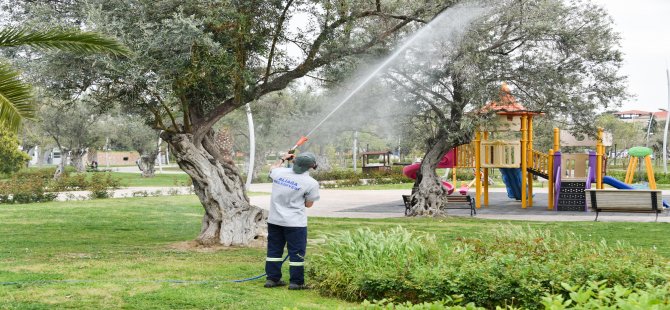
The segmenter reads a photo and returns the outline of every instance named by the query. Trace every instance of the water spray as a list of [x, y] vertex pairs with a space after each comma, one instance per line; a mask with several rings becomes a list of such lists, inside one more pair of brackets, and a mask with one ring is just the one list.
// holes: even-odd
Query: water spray
[[[309, 136], [317, 129], [341, 107], [347, 102], [376, 76], [419, 38], [421, 38], [430, 31], [439, 31], [441, 27], [444, 27], [442, 19], [449, 14], [452, 14], [459, 11], [452, 8], [441, 13], [432, 21], [424, 27], [415, 33], [399, 48], [362, 80], [357, 87], [352, 90], [347, 96], [308, 133], [300, 138], [294, 147], [289, 150], [289, 154], [293, 154], [297, 148], [307, 141]], [[473, 8], [461, 7], [458, 9], [468, 9], [476, 11], [477, 13], [471, 16], [463, 18], [460, 22], [465, 24], [464, 28], [477, 16], [483, 14], [486, 10], [481, 7]], [[453, 23], [450, 19], [448, 22]]]

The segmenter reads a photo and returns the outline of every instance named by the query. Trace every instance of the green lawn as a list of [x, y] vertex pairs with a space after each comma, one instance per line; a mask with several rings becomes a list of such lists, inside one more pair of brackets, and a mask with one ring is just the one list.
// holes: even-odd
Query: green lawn
[[[239, 248], [212, 250], [189, 250], [179, 247], [197, 235], [203, 210], [194, 196], [159, 197], [116, 199], [22, 205], [0, 205], [0, 283], [0, 305], [0, 309], [11, 308], [35, 309], [48, 308], [180, 308], [276, 309], [297, 307], [301, 309], [327, 309], [357, 306], [350, 303], [320, 296], [314, 291], [289, 292], [285, 288], [265, 289], [261, 280], [237, 284], [225, 280], [245, 278], [263, 273], [265, 251], [261, 248]], [[637, 246], [657, 249], [660, 254], [670, 258], [669, 224], [664, 223], [542, 222], [516, 222], [461, 218], [431, 219], [340, 219], [310, 218], [310, 247], [327, 234], [364, 227], [383, 229], [400, 225], [409, 229], [434, 233], [445, 243], [460, 236], [485, 235], [498, 229], [501, 223], [524, 225], [556, 231], [572, 231], [586, 239], [614, 241], [623, 240]], [[164, 280], [205, 281], [186, 283], [171, 283]], [[58, 280], [80, 280], [80, 282], [58, 282]], [[13, 285], [5, 282], [21, 282]]]
[[[184, 186], [191, 183], [188, 175], [184, 174], [157, 174], [152, 178], [143, 178], [140, 173], [111, 172], [111, 175], [116, 178], [120, 179], [122, 187], [161, 187]], [[89, 177], [95, 173], [91, 172], [86, 172]]]

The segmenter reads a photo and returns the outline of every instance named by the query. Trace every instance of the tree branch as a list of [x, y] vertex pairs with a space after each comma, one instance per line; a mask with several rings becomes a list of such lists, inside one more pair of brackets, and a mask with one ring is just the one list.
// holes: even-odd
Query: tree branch
[[[239, 107], [268, 93], [283, 89], [291, 82], [306, 75], [313, 70], [345, 57], [360, 54], [365, 52], [403, 27], [413, 21], [426, 22], [412, 16], [419, 16], [425, 9], [419, 9], [410, 16], [398, 15], [390, 15], [375, 11], [365, 11], [342, 17], [326, 25], [307, 50], [307, 57], [293, 69], [288, 71], [252, 90], [252, 93], [242, 98], [241, 90], [236, 90], [234, 97], [227, 99], [213, 109], [207, 116], [197, 120], [192, 119], [192, 124], [195, 129], [194, 135], [200, 136], [225, 115]], [[318, 56], [323, 45], [338, 27], [355, 20], [364, 19], [371, 17], [387, 17], [401, 21], [387, 29], [360, 46], [351, 48], [343, 48]], [[187, 131], [190, 131], [190, 125], [185, 123], [188, 127]], [[274, 74], [270, 73], [265, 76], [271, 76]], [[237, 55], [238, 61], [242, 59]]]
[[426, 87], [404, 73], [400, 72], [396, 72], [402, 76], [417, 87], [425, 91], [430, 93], [438, 98], [442, 100], [446, 103], [450, 103], [451, 101], [443, 95], [432, 90]]
[[[168, 106], [166, 105], [164, 101], [159, 94], [152, 90], [147, 87], [143, 88], [152, 95], [161, 105], [165, 110], [169, 117], [174, 128], [177, 129], [178, 127], [176, 120], [172, 112]], [[163, 124], [161, 119], [157, 119], [163, 128], [160, 128], [164, 130], [165, 130], [165, 126]], [[160, 113], [154, 115], [159, 115], [159, 118], [163, 117], [160, 117]]]
[[275, 50], [278, 39], [280, 36], [284, 21], [285, 21], [288, 10], [294, 0], [289, 0], [284, 8], [278, 21], [275, 27], [275, 33], [273, 36], [267, 64], [263, 84], [267, 83], [270, 73]]
[[419, 93], [414, 89], [409, 87], [391, 75], [388, 75], [388, 79], [389, 78], [398, 85], [400, 86], [409, 92], [417, 96], [425, 101], [438, 116], [439, 118], [445, 122], [448, 122], [448, 118], [445, 115], [430, 99]]

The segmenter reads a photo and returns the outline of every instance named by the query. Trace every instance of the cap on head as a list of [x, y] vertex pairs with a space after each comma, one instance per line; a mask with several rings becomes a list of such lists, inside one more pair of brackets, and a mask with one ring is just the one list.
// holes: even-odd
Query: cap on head
[[293, 166], [292, 168], [295, 173], [301, 174], [312, 168], [316, 166], [316, 157], [313, 153], [309, 152], [305, 152], [300, 154], [295, 157]]

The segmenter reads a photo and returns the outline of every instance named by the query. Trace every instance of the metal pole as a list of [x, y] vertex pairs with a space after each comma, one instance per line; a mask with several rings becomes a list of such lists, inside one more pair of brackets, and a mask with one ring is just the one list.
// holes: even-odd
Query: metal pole
[[663, 158], [664, 173], [666, 174], [668, 173], [667, 164], [667, 142], [668, 130], [668, 126], [670, 122], [670, 70], [666, 67], [667, 88], [668, 92], [668, 108], [666, 114], [663, 145], [663, 150], [662, 154]]
[[106, 168], [108, 169], [110, 168], [109, 155], [109, 139], [110, 138], [106, 137], [105, 150], [106, 164]]
[[358, 132], [356, 131], [354, 131], [353, 146], [353, 167], [354, 173], [357, 173], [357, 144]]
[[167, 145], [165, 151], [165, 155], [166, 165], [169, 165], [170, 164], [169, 159], [169, 145]]
[[647, 147], [649, 146], [649, 142], [650, 130], [654, 115], [653, 111], [652, 113], [651, 111], [650, 115], [646, 137], [646, 142], [645, 146]]
[[245, 106], [247, 116], [249, 131], [249, 142], [250, 146], [249, 153], [249, 162], [246, 181], [245, 186], [247, 190], [249, 189], [251, 184], [255, 160], [255, 133], [252, 113], [249, 102]]

